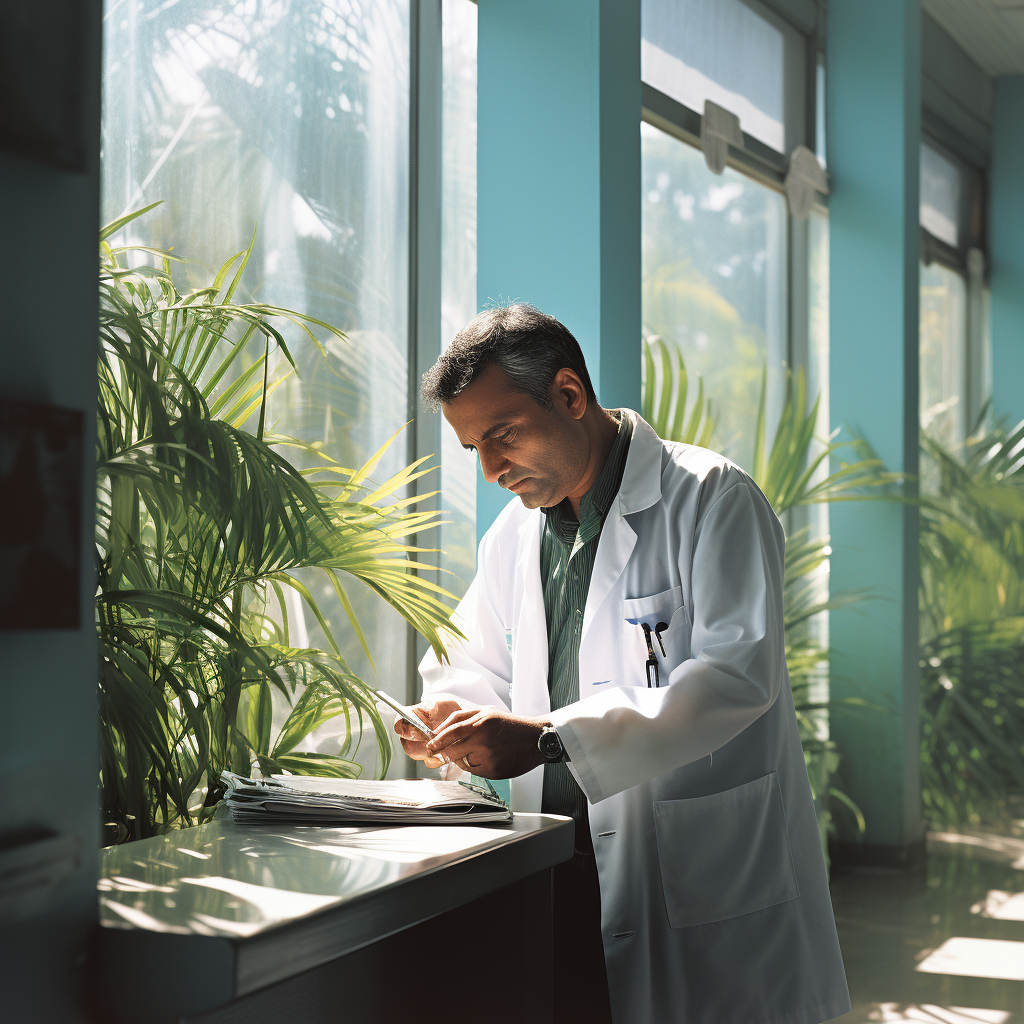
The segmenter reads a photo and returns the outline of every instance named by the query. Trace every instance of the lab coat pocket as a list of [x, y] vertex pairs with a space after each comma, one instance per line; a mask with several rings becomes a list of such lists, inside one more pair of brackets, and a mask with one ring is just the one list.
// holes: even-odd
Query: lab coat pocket
[[799, 894], [781, 792], [776, 772], [757, 780], [727, 791], [698, 798], [655, 802], [654, 807], [658, 851], [664, 894], [670, 925], [677, 929], [727, 920], [798, 898]]
[[683, 606], [682, 587], [676, 587], [651, 596], [627, 599], [622, 602], [623, 616], [627, 622], [635, 624], [646, 622], [653, 624], [660, 620], [668, 623], [677, 609]]
[[649, 656], [645, 634], [643, 628], [645, 623], [653, 632], [660, 623], [667, 627], [661, 633], [661, 641], [652, 636], [652, 643], [661, 668], [660, 684], [666, 686], [670, 669], [689, 656], [688, 643], [688, 616], [684, 606], [681, 586], [650, 596], [622, 600], [624, 680], [627, 684], [646, 686], [645, 664]]
[[[645, 624], [653, 631], [660, 624], [665, 623], [668, 629], [662, 633], [663, 643], [668, 633], [673, 633], [686, 616], [686, 610], [683, 606], [683, 587], [674, 587], [659, 594], [653, 594], [649, 597], [631, 597], [623, 601], [623, 651], [625, 675], [624, 681], [635, 686], [647, 686], [647, 679], [644, 668], [648, 654], [643, 628]], [[663, 685], [669, 681], [661, 645], [653, 638], [655, 651], [666, 678], [662, 680]]]

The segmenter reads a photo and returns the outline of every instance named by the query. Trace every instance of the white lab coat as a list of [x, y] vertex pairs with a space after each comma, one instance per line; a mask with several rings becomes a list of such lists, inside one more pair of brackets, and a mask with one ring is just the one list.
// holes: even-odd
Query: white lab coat
[[[586, 795], [601, 887], [602, 930], [615, 1024], [817, 1024], [851, 1010], [785, 661], [782, 596], [784, 533], [769, 504], [749, 477], [726, 459], [697, 447], [663, 442], [643, 419], [631, 412], [635, 423], [622, 483], [603, 526], [583, 619], [579, 702], [551, 713], [547, 683], [548, 645], [539, 563], [542, 513], [512, 499], [479, 544], [478, 572], [456, 613], [468, 640], [452, 647], [448, 666], [429, 653], [420, 666], [427, 700], [447, 693], [465, 705], [503, 706], [520, 715], [550, 716], [571, 758], [571, 769]], [[665, 623], [659, 689], [647, 688], [647, 650], [641, 623]], [[543, 767], [511, 782], [514, 810], [540, 811]]]

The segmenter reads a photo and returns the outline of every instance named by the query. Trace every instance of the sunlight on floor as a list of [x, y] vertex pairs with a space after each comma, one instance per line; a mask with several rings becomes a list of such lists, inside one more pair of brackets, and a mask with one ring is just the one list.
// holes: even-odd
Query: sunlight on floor
[[921, 1022], [923, 1024], [1004, 1024], [1011, 1015], [1006, 1011], [958, 1007], [942, 1007], [926, 1004], [919, 1006], [905, 1006], [895, 1003], [879, 1003], [868, 1016], [870, 1021], [893, 1022]]
[[1012, 868], [1019, 870], [1024, 869], [1024, 840], [1015, 837], [999, 836], [982, 833], [959, 833], [931, 832], [928, 839], [931, 848], [943, 844], [973, 848], [976, 855], [996, 861], [1009, 863]]
[[1024, 893], [1011, 893], [999, 890], [990, 890], [984, 900], [971, 907], [971, 913], [978, 913], [987, 918], [1001, 920], [1024, 921]]
[[952, 937], [925, 958], [916, 968], [920, 972], [1005, 980], [1024, 981], [1024, 942], [982, 938]]
[[836, 870], [832, 882], [833, 900], [853, 1006], [842, 1024], [872, 1024], [876, 1022], [916, 1022], [920, 1024], [1024, 1024], [1024, 826], [1024, 822], [1002, 834], [930, 833], [926, 869], [913, 872], [880, 869]]

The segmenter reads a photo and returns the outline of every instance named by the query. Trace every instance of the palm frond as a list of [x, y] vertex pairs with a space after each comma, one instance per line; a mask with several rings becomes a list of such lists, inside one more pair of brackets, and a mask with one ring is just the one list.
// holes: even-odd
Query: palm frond
[[683, 357], [677, 346], [669, 344], [656, 335], [642, 340], [642, 414], [660, 436], [668, 440], [707, 447], [711, 442], [717, 418], [710, 400], [705, 398], [703, 380], [697, 376], [698, 390], [687, 417], [689, 381]]

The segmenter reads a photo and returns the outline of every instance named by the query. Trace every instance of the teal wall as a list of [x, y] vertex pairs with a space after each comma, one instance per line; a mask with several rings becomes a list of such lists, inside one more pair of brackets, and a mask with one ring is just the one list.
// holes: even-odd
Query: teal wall
[[[478, 0], [478, 46], [477, 293], [479, 308], [496, 301], [527, 301], [562, 321], [581, 343], [601, 405], [639, 407], [641, 321], [640, 278], [640, 0]], [[511, 495], [477, 475], [477, 531], [482, 535]]]
[[993, 373], [993, 411], [996, 417], [1008, 417], [1012, 424], [1024, 419], [1024, 76], [1008, 76], [994, 80], [992, 147], [990, 171], [990, 242], [992, 310], [991, 321]]
[[[77, 870], [59, 886], [47, 910], [17, 923], [0, 923], [0, 1020], [23, 1024], [86, 1021], [91, 973], [88, 957], [96, 924], [100, 810], [98, 792], [97, 654], [94, 622], [93, 521], [98, 292], [100, 0], [63, 0], [64, 10], [36, 23], [49, 51], [61, 53], [62, 32], [73, 33], [73, 44], [86, 62], [81, 134], [87, 143], [87, 171], [71, 173], [0, 150], [0, 309], [0, 399], [18, 399], [82, 410], [85, 415], [81, 532], [80, 628], [32, 631], [0, 630], [0, 687], [4, 709], [0, 717], [0, 848], [22, 830], [41, 829], [78, 837], [82, 856]], [[80, 10], [86, 32], [71, 29]]]
[[[827, 34], [828, 169], [830, 176], [830, 398], [832, 426], [862, 435], [891, 469], [916, 474], [918, 462], [919, 166], [921, 103], [920, 9], [917, 0], [829, 0]], [[880, 710], [838, 711], [832, 715], [833, 734], [841, 746], [843, 785], [867, 817], [866, 844], [898, 850], [920, 839], [917, 668], [917, 511], [890, 503], [850, 503], [831, 506], [831, 592], [867, 591], [871, 599], [832, 613], [830, 627], [832, 696], [837, 700], [852, 696], [876, 704]]]

